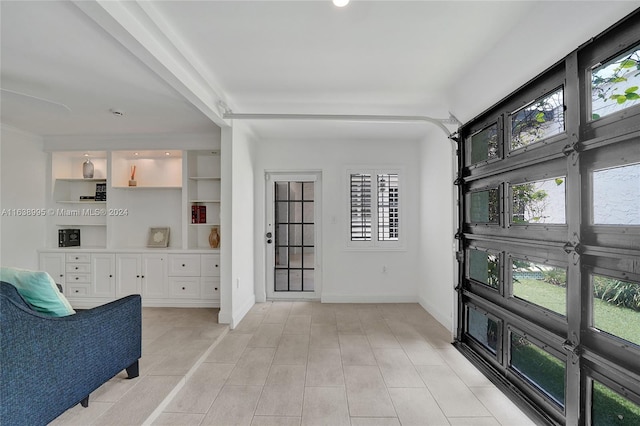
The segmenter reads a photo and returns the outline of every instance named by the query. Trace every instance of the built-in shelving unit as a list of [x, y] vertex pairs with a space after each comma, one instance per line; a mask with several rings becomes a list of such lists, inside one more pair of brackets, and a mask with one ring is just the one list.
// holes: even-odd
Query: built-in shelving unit
[[[39, 250], [40, 268], [47, 271], [62, 285], [72, 305], [82, 308], [95, 306], [133, 292], [142, 294], [145, 306], [175, 306], [190, 307], [219, 306], [220, 292], [220, 251], [209, 246], [209, 235], [213, 226], [220, 227], [221, 185], [220, 141], [194, 137], [185, 143], [189, 149], [174, 149], [185, 144], [184, 140], [167, 143], [167, 138], [133, 140], [131, 146], [145, 149], [133, 150], [121, 143], [114, 149], [107, 148], [108, 141], [95, 142], [92, 146], [105, 147], [103, 151], [50, 150], [50, 177], [48, 181], [46, 246]], [[165, 249], [147, 247], [149, 231], [153, 226], [170, 228], [169, 243]], [[61, 229], [80, 229], [80, 247], [59, 248], [57, 232]], [[193, 206], [204, 209], [202, 223], [191, 223]], [[94, 177], [83, 178], [83, 163], [88, 159], [93, 163]], [[95, 199], [97, 184], [106, 199]], [[78, 145], [62, 143], [63, 148], [81, 149]]]
[[[220, 150], [116, 150], [83, 152], [79, 151], [53, 152], [51, 159], [52, 175], [50, 205], [54, 213], [50, 220], [51, 229], [47, 247], [58, 248], [58, 229], [80, 229], [82, 247], [117, 249], [146, 249], [149, 227], [170, 227], [169, 250], [210, 250], [209, 237], [212, 227], [220, 227], [221, 183]], [[107, 200], [81, 200], [81, 197], [95, 196], [97, 184], [106, 186]], [[82, 165], [88, 159], [94, 164], [94, 177], [82, 178]]]
[[[107, 176], [107, 153], [103, 151], [93, 151], [89, 152], [57, 152], [52, 154], [52, 182], [51, 203], [48, 212], [48, 217], [52, 230], [50, 237], [51, 244], [57, 246], [59, 229], [80, 229], [82, 246], [101, 248], [106, 247], [106, 232], [107, 218], [104, 212], [107, 201], [95, 200], [99, 185], [108, 193]], [[86, 161], [90, 161], [94, 167], [93, 178], [83, 178], [83, 165]], [[83, 197], [94, 197], [94, 199], [83, 199]]]
[[194, 249], [210, 248], [209, 241], [209, 236], [212, 227], [220, 227], [221, 168], [219, 151], [189, 151], [186, 158], [187, 180], [187, 208], [186, 215], [188, 223], [188, 247]]

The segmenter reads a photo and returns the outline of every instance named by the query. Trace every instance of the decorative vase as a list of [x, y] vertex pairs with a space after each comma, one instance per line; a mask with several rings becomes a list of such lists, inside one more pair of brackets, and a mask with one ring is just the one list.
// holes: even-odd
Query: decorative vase
[[220, 241], [220, 235], [218, 229], [218, 227], [212, 227], [208, 238], [209, 242], [211, 248], [215, 249], [219, 247]]
[[88, 179], [93, 178], [94, 174], [94, 166], [92, 162], [88, 159], [83, 163], [83, 178], [87, 178]]

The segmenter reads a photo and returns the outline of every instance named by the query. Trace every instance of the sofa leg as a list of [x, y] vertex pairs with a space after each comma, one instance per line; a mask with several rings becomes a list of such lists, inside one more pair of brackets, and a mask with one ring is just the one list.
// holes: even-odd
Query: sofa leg
[[137, 360], [132, 364], [126, 368], [126, 371], [128, 375], [128, 379], [130, 379], [135, 378], [139, 376], [139, 360]]
[[89, 404], [89, 395], [88, 395], [83, 399], [82, 399], [80, 403], [83, 406], [81, 407], [87, 408]]

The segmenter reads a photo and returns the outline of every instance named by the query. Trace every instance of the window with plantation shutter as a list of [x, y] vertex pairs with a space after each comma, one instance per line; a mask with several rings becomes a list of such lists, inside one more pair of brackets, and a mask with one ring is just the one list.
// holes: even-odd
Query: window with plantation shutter
[[401, 223], [400, 198], [400, 189], [399, 185], [400, 175], [397, 171], [385, 170], [352, 170], [348, 172], [349, 190], [350, 225], [349, 246], [354, 248], [375, 247], [381, 247], [390, 248], [399, 247], [401, 235], [400, 228]]
[[371, 236], [372, 207], [371, 198], [371, 174], [366, 174], [356, 173], [350, 175], [351, 235], [351, 241], [371, 241]]

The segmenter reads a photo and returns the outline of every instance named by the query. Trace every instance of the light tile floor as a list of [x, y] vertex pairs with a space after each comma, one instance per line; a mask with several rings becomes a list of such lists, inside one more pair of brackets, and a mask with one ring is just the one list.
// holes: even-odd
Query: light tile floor
[[255, 305], [235, 330], [227, 332], [226, 328], [211, 322], [212, 310], [145, 309], [143, 316], [144, 345], [140, 379], [128, 381], [121, 374], [91, 395], [89, 408], [74, 407], [57, 420], [55, 424], [84, 424], [225, 425], [353, 425], [496, 425], [517, 426], [534, 424], [505, 396], [451, 345], [449, 332], [417, 304], [323, 304], [312, 302], [274, 302]]

